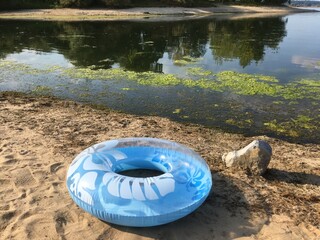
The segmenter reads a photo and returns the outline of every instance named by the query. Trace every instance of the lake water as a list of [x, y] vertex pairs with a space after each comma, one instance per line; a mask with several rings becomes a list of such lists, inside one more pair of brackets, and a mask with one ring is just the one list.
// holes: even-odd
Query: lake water
[[222, 15], [203, 19], [171, 21], [156, 21], [149, 19], [142, 21], [76, 22], [18, 21], [0, 20], [0, 92], [9, 90], [53, 95], [58, 97], [107, 106], [113, 109], [135, 114], [164, 116], [179, 121], [197, 123], [231, 132], [239, 132], [249, 135], [264, 134], [299, 142], [320, 142], [320, 23], [320, 13], [301, 13], [287, 16], [264, 18], [245, 18], [245, 15]]

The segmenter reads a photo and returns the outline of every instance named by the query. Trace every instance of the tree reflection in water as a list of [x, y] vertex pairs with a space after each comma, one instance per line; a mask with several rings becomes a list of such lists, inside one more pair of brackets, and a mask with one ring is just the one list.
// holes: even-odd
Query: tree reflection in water
[[10, 53], [18, 53], [26, 49], [31, 49], [40, 52], [58, 51], [73, 64], [80, 67], [110, 68], [116, 63], [128, 70], [139, 71], [162, 71], [162, 66], [157, 62], [166, 52], [172, 61], [180, 60], [186, 57], [194, 59], [204, 56], [209, 45], [212, 50], [213, 58], [216, 64], [223, 64], [224, 61], [239, 60], [239, 65], [245, 67], [253, 61], [257, 62], [263, 60], [264, 53], [266, 48], [276, 49], [286, 34], [285, 21], [280, 17], [272, 18], [232, 20], [207, 19], [192, 21], [162, 22], [51, 22], [29, 21], [0, 21], [1, 40], [0, 45], [1, 50], [0, 57], [3, 58]]

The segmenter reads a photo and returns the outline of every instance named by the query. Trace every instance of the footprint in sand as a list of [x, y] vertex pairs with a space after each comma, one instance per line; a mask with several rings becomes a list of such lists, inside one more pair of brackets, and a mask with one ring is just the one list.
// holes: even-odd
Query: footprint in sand
[[0, 147], [0, 155], [8, 154], [12, 153], [12, 149], [8, 146], [10, 145], [6, 143], [1, 146]]
[[60, 161], [59, 163], [55, 163], [50, 166], [50, 172], [53, 173], [57, 172], [59, 169], [63, 168], [63, 165]]
[[70, 217], [68, 214], [61, 212], [57, 212], [54, 218], [55, 222], [55, 225], [56, 231], [61, 238], [62, 240], [66, 239], [65, 236], [65, 227], [67, 224]]
[[14, 154], [12, 154], [12, 150], [10, 148], [2, 147], [7, 145], [2, 145], [4, 146], [0, 147], [0, 164], [7, 165], [12, 165], [16, 163], [17, 163], [18, 160], [16, 158]]
[[29, 153], [29, 151], [27, 150], [20, 150], [19, 154], [21, 155], [25, 155]]
[[9, 159], [7, 160], [6, 160], [2, 163], [5, 165], [13, 165], [19, 161], [15, 159]]
[[108, 228], [101, 234], [97, 237], [97, 240], [112, 239], [116, 238], [115, 237], [115, 233], [116, 231], [110, 227], [111, 228]]
[[27, 187], [31, 187], [38, 183], [37, 182], [32, 173], [28, 167], [24, 167], [26, 168], [19, 169], [12, 171], [12, 176], [15, 176], [14, 180], [13, 180], [17, 188], [21, 188], [20, 187], [25, 189]]
[[16, 212], [17, 211], [11, 211], [4, 213], [1, 217], [1, 219], [5, 222], [7, 221], [8, 222], [15, 216]]
[[16, 215], [16, 211], [14, 210], [10, 211], [7, 211], [3, 213], [0, 212], [0, 222], [1, 226], [0, 228], [1, 230], [6, 228], [12, 220]]

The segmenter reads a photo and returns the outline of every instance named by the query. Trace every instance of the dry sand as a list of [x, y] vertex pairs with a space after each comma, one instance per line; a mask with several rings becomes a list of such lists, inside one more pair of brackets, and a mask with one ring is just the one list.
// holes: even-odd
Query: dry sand
[[[164, 118], [136, 116], [93, 107], [65, 100], [60, 100], [48, 97], [36, 97], [12, 93], [0, 93], [0, 239], [116, 239], [134, 240], [145, 239], [179, 239], [183, 240], [212, 239], [271, 239], [275, 240], [320, 239], [320, 145], [299, 145], [263, 136], [251, 137], [226, 133], [196, 125], [177, 123]], [[135, 228], [112, 225], [103, 222], [80, 209], [70, 198], [65, 184], [66, 172], [70, 163], [79, 152], [93, 144], [106, 140], [127, 137], [143, 137], [142, 136], [168, 139], [184, 144], [199, 153], [208, 163], [212, 171], [213, 181], [213, 193], [199, 209], [185, 218], [163, 226], [148, 228]], [[239, 171], [233, 172], [225, 169], [220, 160], [222, 153], [241, 148], [257, 138], [270, 142], [274, 152], [267, 174], [263, 177], [253, 177]]]
[[173, 7], [167, 8], [154, 7], [150, 8], [133, 8], [113, 10], [111, 9], [70, 9], [66, 8], [62, 9], [39, 9], [33, 10], [11, 11], [6, 11], [0, 12], [0, 18], [7, 19], [27, 19], [50, 20], [115, 20], [122, 20], [148, 18], [166, 18], [186, 16], [195, 17], [204, 17], [212, 15], [231, 13], [238, 13], [255, 14], [279, 15], [302, 12], [312, 11], [313, 10], [302, 9], [291, 7], [258, 7], [234, 5], [217, 5], [216, 7], [196, 8]]

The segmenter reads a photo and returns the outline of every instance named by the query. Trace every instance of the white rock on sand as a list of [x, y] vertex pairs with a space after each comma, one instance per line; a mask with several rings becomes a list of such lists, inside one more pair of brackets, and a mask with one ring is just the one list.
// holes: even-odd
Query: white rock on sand
[[272, 153], [272, 149], [270, 145], [266, 141], [260, 140], [255, 140], [245, 147], [237, 151], [233, 151], [228, 153], [225, 153], [222, 157], [222, 161], [225, 163], [226, 167], [230, 167], [244, 170], [251, 174], [256, 175], [263, 175], [266, 171], [271, 159]]

